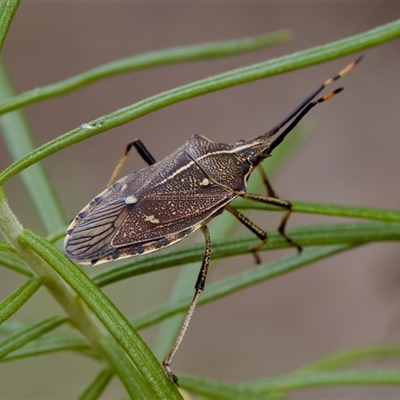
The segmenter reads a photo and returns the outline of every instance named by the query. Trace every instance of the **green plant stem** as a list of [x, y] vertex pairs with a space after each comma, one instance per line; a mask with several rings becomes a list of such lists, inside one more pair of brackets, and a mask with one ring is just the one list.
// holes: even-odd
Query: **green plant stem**
[[[146, 391], [146, 386], [143, 382], [143, 380], [136, 370], [131, 368], [132, 375], [136, 372], [137, 381], [126, 381], [126, 369], [124, 366], [125, 359], [129, 362], [124, 354], [114, 342], [107, 340], [107, 347], [103, 341], [104, 331], [95, 318], [70, 288], [51, 267], [30, 248], [27, 246], [22, 246], [18, 239], [23, 232], [23, 228], [9, 207], [6, 198], [3, 188], [0, 187], [0, 231], [9, 243], [16, 249], [22, 260], [40, 277], [45, 277], [44, 284], [61, 306], [70, 318], [75, 327], [80, 331], [99, 353], [104, 355], [109, 361], [122, 381], [131, 397], [144, 399], [151, 393]], [[119, 357], [110, 357], [111, 349], [116, 353]]]
[[148, 68], [192, 61], [201, 60], [231, 56], [260, 49], [278, 44], [289, 40], [291, 36], [289, 31], [285, 30], [278, 31], [252, 37], [234, 40], [181, 47], [150, 52], [118, 60], [92, 69], [59, 82], [25, 92], [4, 101], [0, 102], [0, 115], [21, 107], [66, 94], [70, 92], [84, 87], [99, 80], [124, 73]]
[[133, 120], [167, 106], [184, 100], [226, 88], [313, 65], [324, 62], [372, 47], [394, 39], [400, 37], [400, 19], [393, 22], [348, 38], [271, 60], [230, 71], [179, 87], [145, 99], [133, 105], [121, 109], [85, 124], [43, 145], [12, 164], [0, 174], [0, 186], [6, 181], [29, 166], [50, 155], [67, 147], [105, 131]]

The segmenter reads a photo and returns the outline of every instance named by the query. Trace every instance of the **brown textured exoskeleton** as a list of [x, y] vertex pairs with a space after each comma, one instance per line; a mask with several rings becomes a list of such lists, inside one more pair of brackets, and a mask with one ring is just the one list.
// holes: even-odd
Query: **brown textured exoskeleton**
[[[239, 197], [274, 205], [286, 210], [278, 229], [287, 242], [301, 251], [301, 247], [285, 233], [285, 225], [292, 210], [290, 202], [281, 199], [274, 193], [262, 169], [258, 168], [262, 174], [267, 190], [267, 195], [246, 193], [248, 178], [252, 172], [283, 140], [311, 108], [337, 94], [342, 87], [317, 100], [313, 100], [324, 88], [350, 71], [359, 61], [361, 57], [333, 77], [329, 79], [307, 98], [284, 120], [265, 134], [249, 140], [241, 140], [232, 145], [213, 142], [201, 135], [194, 135], [181, 147], [157, 163], [141, 142], [137, 140], [128, 145], [123, 162], [133, 144], [149, 166], [125, 177], [112, 184], [123, 163], [118, 165], [106, 190], [92, 200], [77, 216], [68, 228], [63, 251], [71, 259], [81, 264], [96, 264], [157, 251], [177, 243], [198, 229], [202, 230], [205, 237], [205, 252], [195, 288], [195, 294], [180, 333], [175, 344], [162, 364], [167, 374], [176, 384], [177, 380], [170, 367], [173, 358], [182, 340], [199, 297], [204, 288], [210, 258], [211, 244], [207, 223], [225, 209], [236, 217], [260, 239], [260, 243], [250, 249], [258, 258], [257, 251], [267, 240], [267, 233], [234, 208], [229, 205], [235, 198]], [[280, 135], [276, 134], [290, 122]]]

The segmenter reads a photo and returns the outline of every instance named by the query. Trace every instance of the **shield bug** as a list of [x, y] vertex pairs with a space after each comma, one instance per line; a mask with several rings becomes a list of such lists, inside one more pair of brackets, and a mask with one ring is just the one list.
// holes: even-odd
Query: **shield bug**
[[[63, 251], [71, 259], [81, 264], [97, 264], [157, 251], [177, 243], [198, 229], [203, 232], [205, 239], [205, 250], [201, 267], [195, 286], [195, 294], [175, 344], [163, 362], [164, 371], [177, 384], [177, 379], [170, 366], [185, 333], [200, 295], [204, 289], [211, 253], [211, 241], [207, 223], [225, 210], [231, 213], [260, 239], [259, 243], [250, 249], [258, 259], [257, 251], [267, 240], [267, 233], [257, 225], [229, 204], [238, 197], [281, 207], [285, 212], [278, 230], [287, 242], [301, 251], [301, 247], [285, 233], [285, 226], [292, 209], [292, 203], [277, 197], [260, 165], [314, 106], [329, 99], [343, 89], [339, 88], [320, 98], [313, 100], [324, 88], [350, 71], [360, 61], [360, 57], [341, 71], [334, 77], [327, 80], [280, 123], [264, 134], [249, 140], [240, 140], [234, 144], [215, 143], [201, 135], [194, 135], [181, 147], [157, 163], [141, 141], [136, 140], [128, 145], [124, 156], [116, 169], [106, 190], [93, 199], [77, 216], [68, 228]], [[149, 166], [113, 182], [133, 145]], [[247, 193], [247, 180], [256, 167], [262, 175], [268, 195]]]

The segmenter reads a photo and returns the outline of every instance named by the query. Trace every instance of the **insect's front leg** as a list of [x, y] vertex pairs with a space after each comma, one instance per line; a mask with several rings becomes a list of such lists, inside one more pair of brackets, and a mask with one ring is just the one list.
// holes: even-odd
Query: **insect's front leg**
[[258, 194], [251, 194], [245, 193], [240, 196], [246, 199], [256, 201], [276, 206], [282, 208], [286, 210], [278, 227], [278, 231], [285, 239], [289, 244], [297, 248], [298, 252], [302, 252], [302, 247], [293, 240], [290, 236], [286, 234], [285, 229], [287, 221], [289, 217], [292, 212], [293, 207], [291, 203], [287, 201], [276, 197], [272, 197]]
[[268, 197], [276, 198], [280, 198], [279, 197], [274, 190], [271, 185], [263, 168], [261, 164], [260, 163], [257, 167], [257, 170], [259, 173], [266, 188], [267, 193]]
[[192, 316], [200, 296], [204, 289], [210, 261], [211, 249], [211, 240], [209, 230], [207, 226], [203, 225], [201, 228], [205, 238], [205, 249], [201, 268], [199, 272], [195, 287], [195, 294], [188, 311], [180, 332], [176, 341], [174, 345], [164, 360], [162, 364], [167, 375], [175, 384], [178, 384], [178, 379], [176, 375], [174, 375], [171, 369], [171, 364], [176, 353], [182, 341], [190, 322]]

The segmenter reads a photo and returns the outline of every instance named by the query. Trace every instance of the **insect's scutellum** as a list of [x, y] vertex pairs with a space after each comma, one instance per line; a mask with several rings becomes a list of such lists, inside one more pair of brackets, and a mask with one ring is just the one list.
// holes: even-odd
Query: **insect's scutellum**
[[[292, 211], [292, 203], [278, 198], [260, 165], [314, 106], [327, 100], [339, 93], [343, 88], [337, 89], [318, 99], [313, 100], [324, 88], [351, 71], [361, 59], [360, 57], [334, 76], [327, 80], [282, 121], [273, 128], [262, 135], [248, 140], [240, 140], [234, 144], [215, 143], [201, 135], [193, 135], [184, 145], [158, 163], [139, 139], [128, 145], [124, 155], [111, 177], [107, 188], [95, 198], [81, 211], [68, 228], [63, 251], [71, 259], [81, 264], [96, 264], [157, 251], [177, 243], [198, 229], [203, 232], [206, 244], [203, 260], [195, 287], [195, 294], [180, 333], [175, 344], [163, 362], [165, 373], [177, 384], [177, 378], [171, 370], [171, 364], [186, 331], [200, 295], [204, 289], [211, 253], [211, 241], [207, 223], [226, 209], [261, 240], [249, 249], [259, 263], [258, 251], [269, 237], [265, 231], [229, 204], [236, 198], [240, 197], [281, 207], [285, 211], [278, 230], [288, 243], [301, 251], [301, 246], [285, 232], [286, 223]], [[114, 182], [133, 145], [149, 166]], [[255, 168], [260, 171], [268, 194], [247, 194], [247, 180]]]

